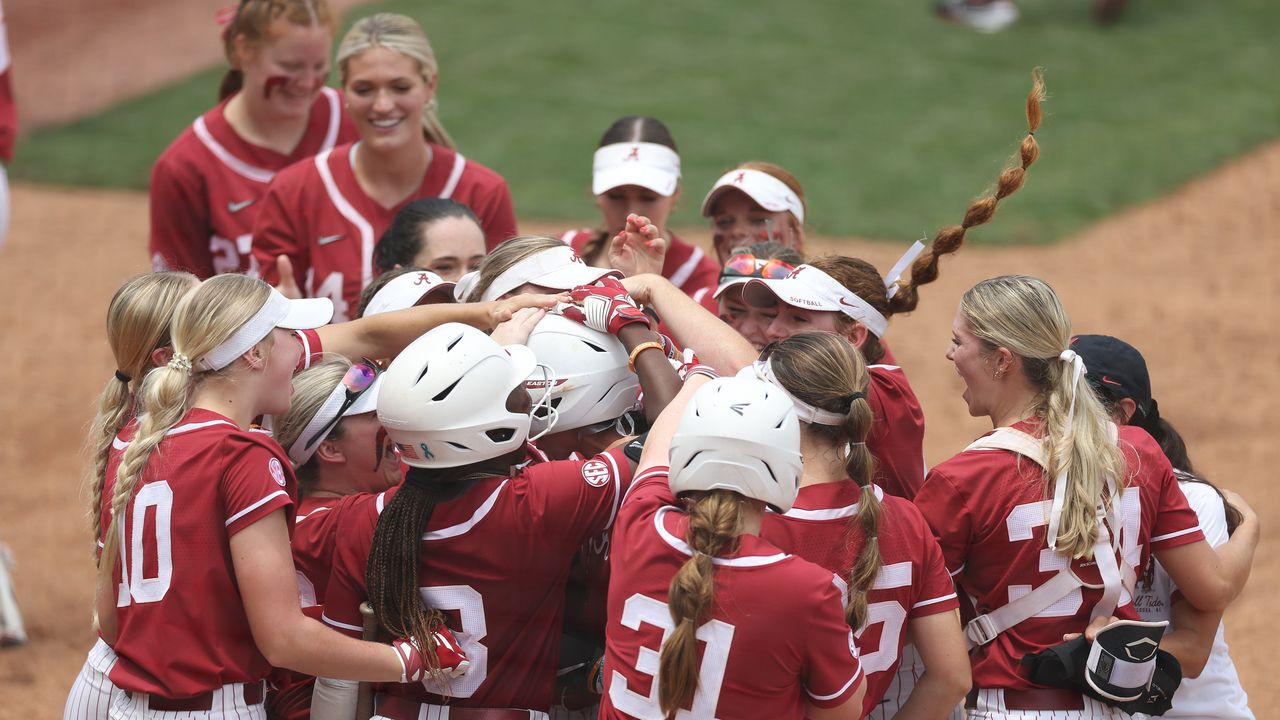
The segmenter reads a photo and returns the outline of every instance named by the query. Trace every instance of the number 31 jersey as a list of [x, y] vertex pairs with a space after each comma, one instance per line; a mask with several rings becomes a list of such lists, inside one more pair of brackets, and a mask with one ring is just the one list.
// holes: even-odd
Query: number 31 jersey
[[[114, 573], [119, 633], [114, 648], [120, 659], [110, 672], [111, 681], [123, 690], [158, 694], [167, 697], [190, 697], [227, 684], [256, 681], [266, 677], [271, 667], [255, 644], [236, 581], [229, 542], [235, 534], [282, 508], [291, 527], [296, 482], [283, 450], [265, 433], [243, 431], [227, 418], [207, 410], [193, 409], [168, 433], [153, 454], [127, 504], [119, 531], [122, 542]], [[107, 471], [115, 473], [115, 461]]]
[[[715, 558], [714, 598], [709, 619], [696, 630], [700, 650], [697, 688], [687, 717], [729, 720], [737, 718], [804, 718], [806, 702], [821, 707], [839, 706], [855, 694], [862, 681], [862, 671], [833, 573], [785, 552], [754, 535], [742, 535], [736, 552]], [[669, 487], [666, 467], [657, 467], [640, 475], [622, 507], [613, 536], [604, 673], [605, 691], [600, 710], [600, 718], [660, 718], [658, 679], [661, 646], [675, 627], [667, 603], [670, 580], [693, 553], [685, 540], [689, 518], [677, 508]]]

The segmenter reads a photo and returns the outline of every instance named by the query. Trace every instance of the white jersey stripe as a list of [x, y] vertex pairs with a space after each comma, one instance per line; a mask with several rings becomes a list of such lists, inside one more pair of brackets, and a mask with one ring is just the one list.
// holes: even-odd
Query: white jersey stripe
[[827, 695], [819, 695], [815, 694], [806, 687], [806, 692], [809, 696], [818, 701], [827, 701], [835, 698], [846, 692], [853, 684], [861, 678], [863, 673], [860, 663], [857, 670], [854, 674], [841, 688], [834, 693]]
[[256, 167], [236, 157], [213, 137], [208, 129], [203, 117], [199, 117], [193, 122], [192, 126], [194, 133], [207, 150], [233, 172], [253, 181], [265, 184], [270, 183], [274, 177], [274, 173], [265, 169]]
[[323, 87], [321, 93], [329, 101], [330, 121], [320, 150], [325, 151], [329, 150], [334, 146], [340, 129], [342, 116], [341, 99], [337, 91], [328, 87]]
[[695, 246], [688, 260], [684, 263], [673, 273], [669, 279], [672, 284], [681, 288], [689, 279], [704, 256], [704, 251], [700, 248]]
[[466, 158], [457, 152], [450, 175], [439, 197], [446, 199], [450, 198], [455, 190], [466, 166]]
[[421, 537], [425, 541], [444, 540], [460, 536], [468, 532], [487, 516], [496, 503], [501, 493], [509, 483], [509, 479], [503, 481], [490, 495], [468, 520], [455, 525], [426, 533]]
[[1151, 538], [1149, 542], [1152, 543], [1163, 541], [1185, 535], [1200, 530], [1198, 523], [1196, 526], [1190, 527], [1182, 530]]
[[614, 457], [607, 452], [602, 455], [611, 467], [615, 497], [612, 506], [609, 518], [606, 524], [605, 529], [607, 530], [612, 527], [621, 503], [621, 497], [622, 491], [620, 481], [620, 470]]
[[331, 618], [326, 614], [322, 613], [321, 619], [327, 624], [339, 628], [362, 633], [364, 629], [361, 627], [343, 623]]
[[279, 490], [272, 493], [240, 511], [225, 521], [224, 525], [228, 527], [242, 517], [278, 496], [283, 496], [288, 497], [288, 493], [283, 490]]
[[[759, 567], [777, 563], [787, 559], [791, 556], [781, 552], [773, 555], [761, 556], [746, 556], [734, 558], [726, 558], [712, 557], [713, 565], [728, 567]], [[667, 506], [659, 509], [654, 517], [654, 523], [660, 537], [670, 546], [683, 554], [693, 557], [694, 553], [693, 549], [683, 540], [670, 533], [665, 527], [664, 518], [667, 513], [677, 509], [671, 506]]]
[[[357, 228], [360, 234], [362, 247], [362, 265], [361, 269], [362, 287], [368, 285], [372, 279], [372, 257], [375, 240], [371, 223], [360, 214], [341, 193], [330, 170], [328, 161], [332, 151], [327, 149], [315, 156], [314, 161], [328, 196], [335, 209]], [[350, 159], [354, 166], [356, 152], [359, 147], [358, 143], [350, 149]]]
[[957, 598], [957, 593], [952, 593], [947, 595], [918, 602], [911, 607], [915, 609]]

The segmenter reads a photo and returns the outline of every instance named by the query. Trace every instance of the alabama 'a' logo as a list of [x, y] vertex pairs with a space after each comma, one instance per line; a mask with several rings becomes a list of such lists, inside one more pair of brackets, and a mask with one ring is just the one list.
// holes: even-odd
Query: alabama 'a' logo
[[623, 160], [624, 162], [629, 161], [639, 161], [639, 151], [638, 146], [632, 146], [627, 156]]

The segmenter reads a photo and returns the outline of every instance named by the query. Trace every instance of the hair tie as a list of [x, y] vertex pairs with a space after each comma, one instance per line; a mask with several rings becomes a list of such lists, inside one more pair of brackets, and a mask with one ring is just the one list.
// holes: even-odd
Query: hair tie
[[841, 398], [841, 400], [844, 406], [844, 412], [848, 413], [851, 409], [854, 402], [859, 399], [864, 399], [866, 396], [865, 392], [861, 391], [856, 391]]
[[131, 382], [132, 378], [127, 374], [116, 368], [115, 373], [115, 378], [119, 381], [127, 385]]
[[165, 367], [167, 367], [190, 375], [192, 368], [192, 362], [187, 356], [179, 352], [175, 352]]

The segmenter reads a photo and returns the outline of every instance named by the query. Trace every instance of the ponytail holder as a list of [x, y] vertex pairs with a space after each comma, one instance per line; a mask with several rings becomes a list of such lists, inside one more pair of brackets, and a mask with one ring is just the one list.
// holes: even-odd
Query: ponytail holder
[[220, 26], [225, 26], [230, 24], [237, 16], [242, 3], [223, 6], [215, 11], [214, 16], [215, 22]]
[[[1069, 436], [1072, 430], [1077, 389], [1080, 380], [1086, 373], [1085, 362], [1076, 352], [1068, 348], [1061, 352], [1057, 359], [1071, 367], [1071, 376], [1067, 418], [1065, 429]], [[1055, 481], [1053, 500], [1048, 524], [1047, 537], [1049, 548], [1055, 552], [1058, 540], [1060, 521], [1065, 501], [1067, 478], [1067, 473], [1064, 468], [1058, 475]]]
[[857, 400], [866, 398], [866, 393], [862, 391], [856, 391], [842, 398], [846, 414], [851, 408], [853, 403]]
[[885, 279], [885, 284], [888, 298], [892, 299], [897, 293], [899, 289], [899, 281], [903, 273], [925, 249], [924, 242], [917, 240], [892, 267]]
[[175, 352], [165, 367], [185, 373], [189, 375], [192, 369], [192, 362], [187, 356], [179, 352]]
[[127, 385], [131, 382], [132, 378], [117, 368], [115, 371], [115, 378], [119, 381]]

